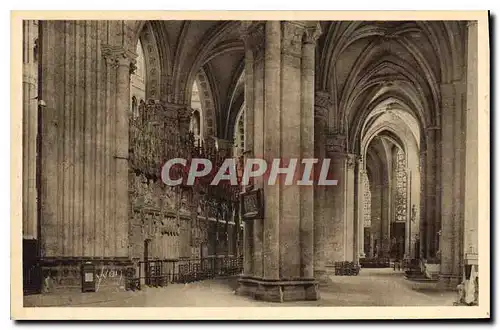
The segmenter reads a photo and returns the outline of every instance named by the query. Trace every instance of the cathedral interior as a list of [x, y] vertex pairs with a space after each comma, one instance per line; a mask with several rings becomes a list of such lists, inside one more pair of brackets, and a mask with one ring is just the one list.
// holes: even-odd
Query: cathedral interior
[[[266, 301], [316, 300], [335, 272], [404, 265], [408, 280], [437, 283], [445, 290], [452, 289], [478, 271], [477, 110], [477, 23], [472, 21], [247, 21], [24, 20], [23, 29], [23, 266], [25, 293], [80, 290], [82, 279], [81, 264], [89, 261], [96, 267], [101, 289], [130, 288], [196, 280], [225, 275], [238, 276], [237, 293]], [[240, 161], [250, 158], [274, 159], [305, 158], [331, 159], [330, 171], [338, 186], [268, 185], [259, 177], [247, 189], [262, 193], [261, 217], [246, 219], [241, 209], [241, 187], [197, 185], [169, 187], [160, 180], [160, 168], [167, 159], [203, 157], [219, 161], [232, 156]]]

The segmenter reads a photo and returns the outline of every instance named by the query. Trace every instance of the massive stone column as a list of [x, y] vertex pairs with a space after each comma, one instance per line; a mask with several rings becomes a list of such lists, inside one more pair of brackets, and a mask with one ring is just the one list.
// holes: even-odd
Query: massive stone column
[[[314, 107], [315, 90], [314, 85], [315, 63], [315, 52], [316, 42], [321, 32], [319, 23], [316, 25], [307, 26], [303, 35], [302, 44], [301, 73], [301, 98], [300, 121], [300, 159], [309, 159], [314, 158], [314, 121], [315, 110]], [[301, 263], [302, 267], [301, 272], [302, 277], [310, 279], [314, 278], [314, 193], [314, 189], [312, 185], [302, 185], [299, 190], [300, 196], [300, 227]], [[292, 43], [296, 40], [292, 39]]]
[[355, 217], [356, 207], [354, 199], [356, 197], [355, 192], [355, 185], [356, 165], [359, 159], [359, 156], [354, 154], [348, 154], [346, 162], [346, 170], [344, 187], [345, 205], [346, 214], [345, 217], [346, 232], [345, 233], [346, 237], [345, 244], [345, 256], [347, 261], [358, 261], [358, 254], [357, 245], [358, 236]]
[[[326, 274], [325, 262], [326, 254], [326, 230], [329, 219], [328, 214], [325, 209], [325, 186], [315, 185], [314, 188], [314, 277], [321, 283], [319, 284], [328, 282], [328, 278]], [[326, 140], [328, 113], [332, 105], [330, 98], [327, 92], [316, 92], [315, 97], [314, 140], [315, 156], [318, 160], [320, 165], [326, 157]], [[314, 177], [319, 177], [319, 174]]]
[[23, 127], [22, 131], [23, 137], [23, 153], [22, 157], [23, 161], [23, 191], [22, 195], [23, 205], [23, 239], [28, 239], [32, 240], [38, 238], [37, 221], [36, 168], [37, 161], [36, 158], [37, 152], [36, 148], [38, 123], [38, 110], [37, 106], [38, 94], [38, 46], [37, 42], [38, 34], [38, 26], [37, 21], [31, 20], [23, 20]]
[[[254, 66], [254, 51], [252, 42], [252, 38], [246, 39], [245, 60], [245, 101], [247, 109], [254, 109], [254, 74], [253, 70]], [[254, 227], [252, 222], [246, 221], [244, 224], [243, 253], [243, 276], [251, 276], [253, 269], [253, 261], [252, 259], [255, 254], [253, 242], [253, 233]], [[245, 133], [245, 146], [246, 148], [245, 161], [249, 158], [254, 158], [254, 111], [246, 110], [245, 113], [244, 129]]]
[[389, 175], [385, 174], [382, 182], [381, 189], [381, 238], [380, 251], [379, 255], [385, 257], [389, 257], [391, 240], [390, 233], [391, 220], [392, 194], [392, 190], [391, 179]]
[[324, 200], [323, 211], [325, 222], [324, 221], [325, 259], [325, 264], [329, 272], [332, 272], [335, 262], [345, 260], [344, 251], [344, 213], [344, 190], [343, 188], [346, 158], [345, 147], [345, 136], [337, 134], [328, 134], [326, 143], [327, 145], [326, 157], [330, 159], [329, 179], [337, 180], [337, 186], [324, 186]]
[[478, 142], [478, 66], [477, 58], [478, 56], [478, 34], [477, 21], [468, 22], [467, 85], [466, 136], [465, 180], [465, 193], [464, 208], [465, 212], [464, 219], [464, 254], [465, 263], [469, 265], [478, 265], [478, 231], [479, 193], [477, 180], [479, 171], [478, 162], [479, 157], [478, 152], [479, 143]]
[[364, 213], [365, 195], [364, 197], [365, 184], [364, 180], [366, 173], [364, 166], [363, 160], [360, 158], [358, 162], [357, 179], [357, 192], [356, 196], [357, 208], [356, 229], [356, 234], [357, 252], [357, 259], [365, 257], [364, 244]]
[[345, 136], [337, 134], [332, 134], [328, 136], [327, 147], [327, 157], [330, 158], [330, 167], [329, 178], [339, 181], [336, 186], [325, 186], [325, 201], [324, 210], [328, 219], [326, 230], [326, 266], [332, 268], [337, 261], [353, 261], [357, 260], [357, 252], [356, 247], [354, 221], [355, 207], [354, 203], [355, 189], [355, 170], [356, 156], [345, 152]]
[[[39, 60], [42, 66], [40, 74], [40, 100], [47, 104], [41, 113], [40, 188], [41, 216], [41, 251], [43, 264], [51, 267], [65, 259], [65, 267], [74, 267], [69, 270], [70, 279], [63, 283], [73, 285], [73, 281], [79, 283], [79, 268], [82, 258], [92, 258], [103, 263], [103, 267], [114, 267], [127, 262], [128, 256], [128, 136], [129, 80], [130, 64], [135, 55], [123, 41], [129, 38], [123, 38], [124, 21], [40, 21], [40, 45]], [[64, 277], [69, 272], [62, 272], [56, 276]]]
[[441, 152], [440, 166], [441, 172], [441, 214], [439, 252], [441, 263], [440, 278], [444, 285], [454, 287], [460, 282], [463, 257], [463, 225], [464, 221], [463, 204], [464, 165], [465, 147], [465, 141], [463, 132], [464, 96], [466, 86], [461, 80], [441, 85], [442, 107]]
[[[264, 121], [262, 157], [268, 164], [272, 163], [273, 159], [282, 156], [282, 147], [284, 153], [289, 153], [293, 156], [298, 156], [297, 153], [300, 148], [300, 140], [293, 138], [288, 143], [290, 148], [281, 145], [281, 134], [290, 135], [289, 128], [285, 126], [291, 122], [284, 121], [281, 115], [282, 110], [281, 103], [281, 74], [291, 76], [295, 73], [292, 79], [296, 85], [289, 88], [295, 88], [293, 95], [288, 95], [297, 97], [298, 74], [297, 70], [286, 72], [281, 70], [281, 41], [285, 42], [287, 36], [281, 37], [281, 22], [267, 22], [264, 27], [265, 34], [264, 45], [264, 59], [260, 62], [259, 71], [263, 73], [263, 93], [258, 96], [263, 96], [263, 117]], [[288, 251], [287, 255], [283, 256], [280, 250], [282, 243], [280, 239], [296, 239], [290, 243], [298, 245], [298, 237], [293, 237], [292, 229], [298, 229], [299, 214], [300, 210], [296, 206], [298, 201], [294, 197], [296, 205], [287, 210], [281, 207], [281, 198], [290, 193], [282, 190], [280, 184], [269, 185], [263, 181], [265, 203], [264, 208], [262, 254], [263, 264], [263, 279], [279, 280], [281, 270], [285, 273], [283, 277], [288, 277], [289, 273], [296, 274], [297, 269], [286, 269], [289, 264], [285, 257], [300, 258], [300, 251]], [[300, 120], [295, 112], [300, 103], [300, 98], [294, 100], [292, 108], [282, 108], [291, 114], [286, 117], [296, 125]], [[287, 99], [288, 105], [292, 105], [292, 99]], [[283, 229], [281, 229], [282, 219], [288, 223], [283, 223]], [[296, 258], [290, 264], [297, 262]]]
[[[252, 63], [247, 59], [247, 66], [252, 65], [251, 75], [246, 75], [247, 85], [253, 85], [253, 94], [250, 98], [253, 104], [247, 105], [247, 114], [253, 112], [253, 153], [256, 158], [263, 158], [270, 166], [274, 159], [281, 159], [281, 166], [287, 166], [290, 158], [313, 158], [314, 110], [314, 51], [319, 29], [316, 23], [268, 21], [266, 22], [244, 22], [243, 32], [247, 50], [252, 52]], [[317, 285], [313, 276], [313, 186], [286, 185], [283, 179], [279, 177], [276, 184], [268, 184], [267, 176], [255, 179], [255, 188], [263, 190], [264, 210], [264, 219], [253, 220], [253, 250], [252, 267], [247, 266], [248, 273], [240, 279], [239, 293], [252, 295], [257, 299], [272, 301], [303, 300], [318, 299]]]
[[130, 75], [132, 62], [135, 54], [127, 52], [123, 47], [115, 47], [105, 45], [103, 49], [104, 56], [108, 64], [115, 68], [116, 72], [115, 103], [116, 101], [115, 116], [116, 124], [114, 142], [116, 153], [114, 157], [116, 162], [115, 167], [113, 194], [117, 197], [115, 198], [116, 216], [115, 231], [117, 235], [117, 246], [120, 256], [128, 256], [128, 229], [129, 209], [130, 205], [129, 200], [128, 178], [129, 166], [128, 162], [129, 150], [129, 115]]
[[438, 250], [438, 234], [441, 223], [440, 212], [441, 208], [440, 201], [441, 196], [440, 191], [440, 175], [438, 171], [438, 167], [441, 149], [439, 144], [440, 138], [440, 127], [428, 127], [426, 131], [425, 146], [424, 181], [421, 183], [425, 185], [424, 192], [425, 206], [424, 223], [423, 229], [425, 230], [422, 244], [425, 244], [423, 248], [424, 253], [423, 258], [435, 258]]
[[425, 143], [421, 143], [421, 148], [419, 158], [419, 162], [421, 179], [420, 196], [421, 194], [420, 203], [420, 215], [419, 240], [419, 249], [418, 254], [419, 258], [424, 258], [427, 254], [427, 228], [426, 205], [426, 200], [425, 196], [426, 190], [426, 164], [425, 166], [426, 156]]
[[405, 229], [404, 248], [404, 259], [411, 259], [411, 254], [413, 249], [411, 245], [412, 245], [412, 227], [411, 229], [412, 223], [412, 202], [411, 198], [412, 194], [411, 192], [412, 190], [411, 185], [412, 187], [412, 176], [411, 171], [408, 167], [405, 170], [407, 174], [407, 213]]
[[381, 204], [382, 203], [381, 196], [382, 187], [378, 181], [374, 179], [371, 188], [371, 236], [372, 234], [371, 251], [372, 257], [381, 257], [382, 237]]

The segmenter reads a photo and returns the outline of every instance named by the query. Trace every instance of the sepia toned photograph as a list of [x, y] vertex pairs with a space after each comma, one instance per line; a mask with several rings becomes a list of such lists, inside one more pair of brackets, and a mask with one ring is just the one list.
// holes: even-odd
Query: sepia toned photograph
[[490, 318], [490, 304], [489, 84], [490, 78], [488, 12], [76, 12], [17, 12], [12, 12], [12, 119], [11, 318], [19, 319], [214, 319]]

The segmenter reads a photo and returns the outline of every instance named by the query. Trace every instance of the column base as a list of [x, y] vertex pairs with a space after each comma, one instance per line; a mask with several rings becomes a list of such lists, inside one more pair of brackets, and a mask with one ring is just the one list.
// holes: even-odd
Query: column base
[[236, 290], [236, 294], [244, 296], [249, 296], [257, 300], [273, 302], [297, 301], [318, 300], [319, 298], [318, 282], [313, 279], [283, 280], [277, 280], [275, 281], [252, 277], [242, 277], [238, 281], [238, 289]]
[[81, 265], [85, 262], [91, 261], [95, 266], [95, 273], [96, 291], [125, 291], [127, 286], [127, 271], [132, 267], [132, 263], [128, 258], [120, 257], [98, 258], [72, 257], [48, 257], [40, 260], [40, 265], [42, 276], [41, 293], [58, 293], [74, 291], [82, 291]]
[[316, 270], [314, 275], [315, 277], [315, 279], [320, 287], [324, 287], [329, 285], [333, 283], [333, 282], [328, 274], [326, 270]]
[[461, 275], [447, 274], [439, 274], [439, 285], [442, 289], [451, 290], [456, 290], [458, 285], [462, 282], [462, 277]]

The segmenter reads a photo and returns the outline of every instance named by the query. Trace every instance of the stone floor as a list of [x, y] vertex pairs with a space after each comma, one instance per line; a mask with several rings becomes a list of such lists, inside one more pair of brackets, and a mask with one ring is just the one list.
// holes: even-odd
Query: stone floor
[[455, 298], [456, 294], [450, 291], [422, 290], [413, 290], [410, 282], [404, 279], [402, 272], [389, 269], [362, 269], [359, 276], [331, 276], [332, 283], [320, 289], [321, 299], [317, 301], [276, 303], [258, 301], [245, 297], [235, 295], [234, 290], [236, 283], [236, 279], [218, 279], [186, 284], [172, 284], [164, 288], [146, 288], [137, 292], [120, 292], [72, 293], [56, 295], [38, 295], [24, 297], [24, 307], [47, 306], [102, 307], [222, 307], [291, 306], [452, 306]]

